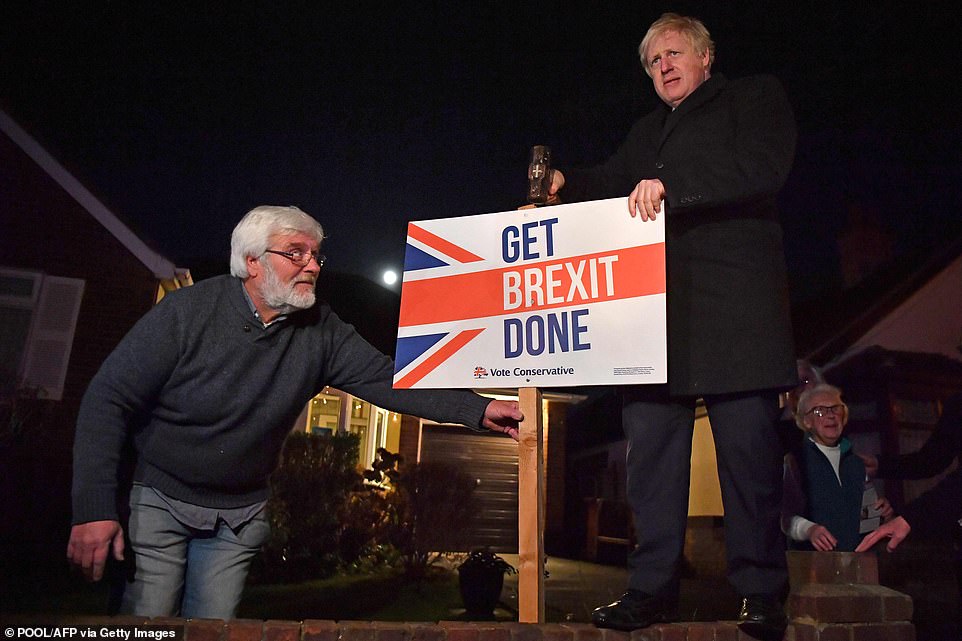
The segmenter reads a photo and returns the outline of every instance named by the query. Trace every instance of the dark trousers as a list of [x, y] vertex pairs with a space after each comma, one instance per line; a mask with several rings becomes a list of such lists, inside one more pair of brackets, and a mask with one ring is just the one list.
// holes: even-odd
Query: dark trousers
[[[782, 455], [775, 425], [779, 410], [775, 391], [704, 396], [715, 443], [723, 505], [729, 581], [740, 595], [767, 594], [781, 596], [787, 585], [785, 544], [779, 521], [782, 496]], [[668, 397], [666, 386], [628, 387], [623, 398], [623, 426], [628, 442], [627, 467], [627, 497], [632, 508], [638, 545], [629, 557], [629, 588], [652, 594], [677, 593], [679, 563], [683, 553], [687, 521], [692, 443], [696, 398]]]

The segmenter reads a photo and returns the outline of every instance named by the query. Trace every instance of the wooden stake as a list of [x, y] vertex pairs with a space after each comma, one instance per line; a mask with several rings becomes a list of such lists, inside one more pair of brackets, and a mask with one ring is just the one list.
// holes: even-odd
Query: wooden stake
[[519, 621], [523, 623], [545, 623], [544, 574], [544, 457], [542, 403], [542, 394], [539, 388], [520, 388], [519, 393], [519, 404], [525, 418], [521, 423], [519, 433], [519, 578]]

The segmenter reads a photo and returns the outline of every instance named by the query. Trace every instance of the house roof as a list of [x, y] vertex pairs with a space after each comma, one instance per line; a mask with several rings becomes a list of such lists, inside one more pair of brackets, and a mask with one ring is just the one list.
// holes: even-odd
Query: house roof
[[911, 380], [924, 381], [926, 386], [931, 387], [943, 382], [948, 385], [957, 385], [962, 379], [962, 360], [947, 357], [941, 354], [929, 352], [914, 352], [902, 350], [892, 350], [876, 345], [858, 348], [845, 352], [846, 358], [826, 365], [826, 373], [831, 381], [846, 381], [846, 395], [850, 387], [855, 388], [877, 385], [878, 377], [889, 378], [898, 377]]
[[189, 273], [187, 269], [178, 267], [149, 247], [140, 238], [85, 187], [60, 163], [6, 113], [0, 109], [0, 130], [5, 134], [33, 160], [58, 184], [119, 241], [159, 279], [189, 283]]
[[854, 354], [876, 345], [894, 351], [940, 354], [944, 357], [962, 361], [962, 235], [943, 244], [941, 249], [927, 256], [909, 255], [892, 261], [858, 286], [849, 290], [795, 307], [793, 311], [799, 355], [817, 363], [838, 363]]

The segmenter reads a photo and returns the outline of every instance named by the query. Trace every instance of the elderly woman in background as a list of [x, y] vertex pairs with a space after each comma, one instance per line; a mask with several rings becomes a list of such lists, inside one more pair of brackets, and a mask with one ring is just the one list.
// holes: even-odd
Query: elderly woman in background
[[[842, 400], [840, 389], [821, 382], [800, 394], [795, 418], [797, 426], [807, 434], [802, 443], [785, 457], [785, 479], [782, 528], [794, 549], [853, 551], [859, 543], [863, 534], [860, 530], [864, 494], [868, 486], [864, 461], [853, 452], [851, 442], [842, 434], [848, 420], [848, 408]], [[892, 516], [892, 509], [888, 501], [883, 498], [873, 501], [870, 507], [886, 521]]]

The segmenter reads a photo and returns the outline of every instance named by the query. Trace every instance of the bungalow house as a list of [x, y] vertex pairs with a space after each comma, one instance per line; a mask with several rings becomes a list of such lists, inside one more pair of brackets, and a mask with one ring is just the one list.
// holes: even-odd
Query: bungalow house
[[168, 291], [191, 284], [191, 275], [148, 247], [143, 241], [10, 116], [0, 110], [0, 306], [0, 407], [2, 500], [5, 509], [3, 536], [36, 538], [37, 533], [64, 535], [69, 511], [70, 458], [76, 414], [87, 383], [128, 329]]
[[0, 303], [3, 307], [2, 358], [0, 364], [7, 387], [15, 380], [22, 387], [35, 389], [40, 398], [74, 403], [82, 393], [90, 374], [134, 322], [168, 291], [191, 284], [191, 275], [150, 248], [8, 115], [0, 111], [0, 157], [4, 169], [0, 177], [0, 213], [4, 238], [0, 250]]

